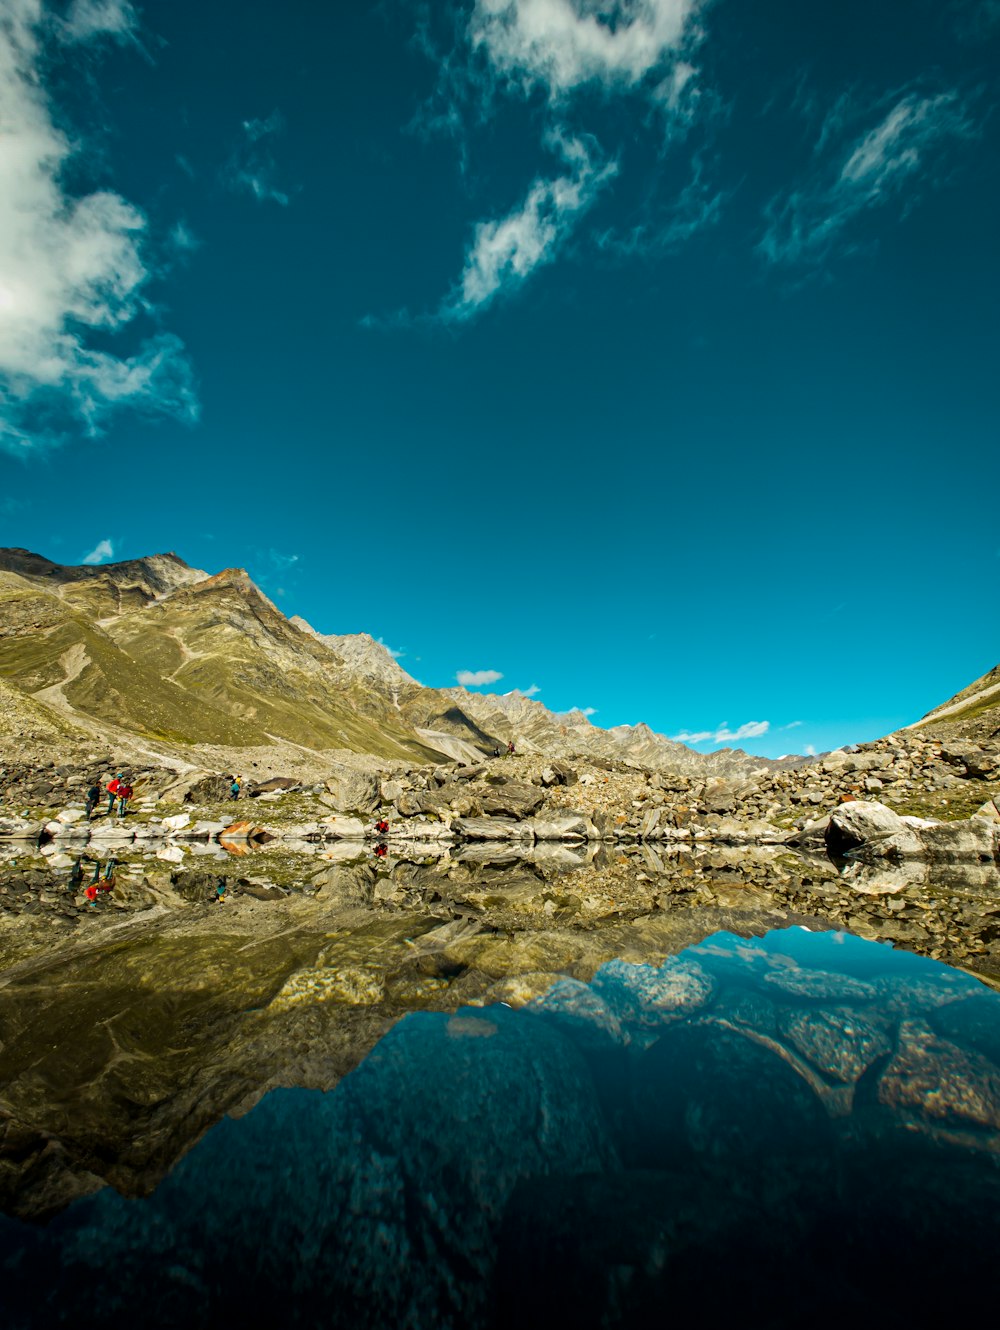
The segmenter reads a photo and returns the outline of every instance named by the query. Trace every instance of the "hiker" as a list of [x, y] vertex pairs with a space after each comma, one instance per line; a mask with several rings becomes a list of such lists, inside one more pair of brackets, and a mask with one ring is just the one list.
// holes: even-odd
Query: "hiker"
[[501, 749], [499, 745], [495, 745], [493, 755], [495, 758], [499, 758], [501, 755]]
[[109, 797], [107, 816], [113, 815], [115, 803], [118, 796], [119, 787], [122, 779], [123, 773], [119, 772], [106, 787]]
[[383, 818], [375, 823], [375, 831], [381, 836], [387, 834], [389, 829], [389, 822]]
[[241, 781], [239, 777], [234, 774], [230, 786], [230, 798], [234, 801], [238, 800], [241, 790]]
[[507, 755], [511, 757], [515, 756], [515, 745], [512, 739], [507, 746]]
[[86, 818], [88, 822], [92, 819], [93, 814], [100, 797], [100, 786], [96, 779], [95, 779], [88, 788], [86, 794]]
[[125, 816], [127, 810], [127, 806], [134, 793], [132, 785], [125, 780], [119, 784], [118, 790], [119, 806], [119, 816]]

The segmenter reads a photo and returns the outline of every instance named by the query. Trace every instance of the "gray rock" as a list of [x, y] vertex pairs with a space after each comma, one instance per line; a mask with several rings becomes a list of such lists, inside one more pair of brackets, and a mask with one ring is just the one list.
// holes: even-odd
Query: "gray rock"
[[597, 838], [598, 834], [592, 822], [582, 813], [572, 812], [560, 813], [554, 811], [548, 814], [537, 817], [530, 824], [537, 841], [588, 840]]
[[336, 811], [366, 817], [375, 812], [379, 805], [381, 794], [378, 781], [374, 775], [358, 771], [346, 766], [337, 765], [331, 769], [326, 781], [326, 788], [332, 799]]
[[505, 816], [521, 819], [531, 817], [544, 802], [544, 793], [535, 786], [513, 782], [509, 782], [497, 789], [483, 799], [483, 812], [489, 816]]
[[899, 815], [877, 802], [855, 800], [840, 805], [831, 812], [830, 821], [825, 834], [825, 841], [830, 854], [841, 855], [859, 850], [863, 846], [869, 849], [891, 837], [896, 838], [893, 848], [894, 853], [920, 853], [920, 840]]
[[452, 829], [455, 835], [469, 840], [492, 841], [533, 841], [534, 837], [533, 824], [494, 817], [482, 817], [480, 818], [457, 818], [452, 824]]

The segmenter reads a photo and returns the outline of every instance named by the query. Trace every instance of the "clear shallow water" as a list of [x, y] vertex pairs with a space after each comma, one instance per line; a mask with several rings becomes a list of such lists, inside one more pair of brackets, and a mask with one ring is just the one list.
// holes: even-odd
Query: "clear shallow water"
[[588, 983], [566, 978], [519, 1012], [499, 1005], [410, 1014], [397, 1023], [333, 1092], [275, 1089], [242, 1117], [213, 1127], [147, 1199], [126, 1200], [109, 1188], [73, 1204], [44, 1227], [0, 1220], [0, 1293], [11, 1328], [71, 1324], [360, 1326], [663, 1325], [694, 1308], [704, 1324], [721, 1315], [750, 1324], [793, 1326], [971, 1314], [992, 1271], [1000, 1225], [1000, 997], [971, 977], [935, 962], [842, 934], [789, 929], [747, 940], [722, 932], [656, 966], [609, 962]]

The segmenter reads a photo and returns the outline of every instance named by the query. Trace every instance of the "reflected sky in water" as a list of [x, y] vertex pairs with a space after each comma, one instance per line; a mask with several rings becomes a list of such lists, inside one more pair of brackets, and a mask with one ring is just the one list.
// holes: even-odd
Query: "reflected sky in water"
[[[934, 961], [850, 936], [795, 928], [747, 939], [721, 932], [656, 966], [610, 961], [587, 983], [566, 977], [520, 1011], [500, 1005], [408, 1014], [332, 1092], [274, 1089], [241, 1118], [224, 1120], [201, 1140], [147, 1199], [124, 1199], [109, 1187], [70, 1206], [44, 1227], [0, 1220], [0, 1270], [10, 1329], [66, 1324], [175, 1325], [465, 1327], [663, 1325], [694, 1301], [700, 1315], [778, 1327], [971, 1314], [994, 1260], [1000, 1222], [1000, 997], [976, 979]], [[5, 1140], [3, 1167], [16, 1165], [16, 1141]]]

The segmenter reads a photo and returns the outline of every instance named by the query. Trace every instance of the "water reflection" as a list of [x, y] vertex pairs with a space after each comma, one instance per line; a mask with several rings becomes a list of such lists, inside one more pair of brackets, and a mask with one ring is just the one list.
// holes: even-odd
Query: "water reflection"
[[659, 1325], [693, 1305], [706, 1324], [718, 1315], [779, 1327], [910, 1316], [918, 1322], [972, 1313], [1000, 1236], [1000, 998], [968, 974], [847, 935], [790, 929], [749, 940], [722, 932], [658, 965], [610, 961], [587, 982], [564, 977], [519, 1012], [498, 1005], [408, 1014], [330, 1094], [280, 1088], [209, 1133], [146, 1200], [127, 1201], [109, 1190], [78, 1202], [40, 1230], [9, 1220], [0, 1222], [0, 1269], [12, 1328], [79, 1323], [80, 1311], [105, 1325], [145, 1324], [457, 1327]]

